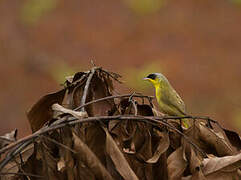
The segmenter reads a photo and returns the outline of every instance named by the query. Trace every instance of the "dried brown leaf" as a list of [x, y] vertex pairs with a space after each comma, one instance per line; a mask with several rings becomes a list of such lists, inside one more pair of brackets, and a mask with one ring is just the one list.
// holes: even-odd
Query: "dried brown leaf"
[[[43, 165], [41, 161], [41, 160], [36, 159], [36, 153], [34, 152], [28, 159], [26, 162], [26, 163], [23, 164], [22, 169], [25, 173], [29, 173], [35, 175], [42, 176], [42, 178], [46, 177], [46, 175], [43, 171]], [[37, 180], [41, 178], [30, 177], [32, 178], [27, 178], [33, 180]], [[23, 176], [19, 176], [22, 178], [25, 180], [26, 178], [24, 179]]]
[[55, 103], [62, 104], [62, 102], [64, 98], [66, 90], [67, 89], [63, 89], [57, 92], [53, 93], [52, 93], [42, 97], [30, 110], [27, 114], [28, 119], [32, 130], [34, 132], [38, 130], [47, 122], [51, 120], [53, 116], [53, 112], [51, 108], [51, 106]]
[[76, 164], [75, 168], [74, 169], [75, 172], [74, 173], [77, 180], [95, 180], [97, 179], [95, 175], [90, 168], [84, 165], [81, 161], [77, 161]]
[[[33, 144], [32, 144], [26, 148], [22, 153], [21, 151], [21, 158], [20, 155], [18, 155], [15, 157], [2, 169], [0, 174], [3, 173], [16, 173], [21, 172], [21, 168], [19, 168], [21, 163], [26, 163], [28, 160], [32, 155], [34, 150], [33, 148]], [[14, 178], [15, 175], [13, 174], [8, 174], [10, 175], [6, 175], [0, 178], [4, 179], [3, 180], [7, 179]]]
[[93, 152], [98, 158], [105, 167], [106, 162], [105, 153], [105, 133], [98, 122], [93, 122], [95, 123], [89, 123], [85, 125], [84, 126], [84, 141]]
[[106, 151], [111, 158], [117, 170], [124, 179], [128, 179], [137, 180], [138, 178], [129, 165], [123, 154], [120, 150], [111, 136], [106, 128], [103, 128], [106, 134]]
[[57, 170], [57, 162], [58, 160], [52, 155], [53, 151], [48, 150], [48, 148], [46, 148], [46, 146], [42, 141], [39, 145], [38, 143], [39, 156], [42, 162], [44, 176], [46, 180], [47, 179], [51, 180], [64, 179], [65, 177], [62, 173]]
[[[225, 139], [224, 135], [221, 131], [219, 132], [215, 132], [214, 130], [207, 127], [206, 127], [204, 123], [198, 123], [197, 127], [199, 130], [199, 136], [201, 140], [205, 142], [205, 144], [206, 144], [214, 148], [218, 155], [219, 156], [233, 155], [235, 151], [234, 150], [230, 143], [229, 143], [227, 139]], [[214, 151], [213, 153], [215, 153]]]
[[72, 152], [69, 149], [72, 149], [73, 144], [72, 137], [72, 133], [71, 128], [67, 127], [63, 127], [65, 128], [60, 129], [60, 134], [62, 141], [62, 142], [68, 149], [63, 147], [59, 147], [59, 152], [60, 160], [57, 164], [57, 166], [61, 167], [62, 164], [62, 173], [65, 169], [66, 171], [68, 180], [72, 180], [76, 179], [74, 177], [73, 167], [74, 169], [74, 161]]
[[202, 168], [205, 175], [208, 175], [216, 172], [221, 170], [222, 171], [232, 172], [236, 172], [239, 167], [240, 169], [241, 165], [241, 153], [239, 153], [239, 154], [231, 156], [217, 157], [209, 158], [205, 158], [203, 161], [203, 168]]
[[0, 136], [0, 149], [6, 146], [12, 142], [16, 141], [17, 133], [17, 129], [14, 130], [10, 132], [5, 134], [6, 135]]
[[145, 179], [150, 180], [148, 179], [153, 179], [152, 170], [152, 164], [145, 164], [144, 162], [150, 158], [152, 157], [152, 139], [150, 129], [151, 131], [151, 126], [145, 123], [141, 122], [134, 122], [136, 127], [135, 133], [130, 141], [131, 148], [133, 149], [132, 146], [136, 148], [135, 149], [136, 152], [134, 157], [129, 156], [130, 164], [132, 168], [136, 174], [140, 179]]
[[181, 180], [205, 180], [208, 178], [206, 178], [201, 170], [202, 169], [197, 169], [192, 175], [186, 176], [181, 178]]
[[159, 159], [162, 154], [167, 151], [168, 148], [170, 144], [169, 137], [169, 136], [168, 132], [163, 132], [157, 131], [156, 133], [159, 135], [160, 139], [159, 145], [158, 146], [153, 156], [146, 161], [148, 163], [156, 163]]
[[225, 133], [230, 142], [237, 150], [238, 151], [240, 151], [241, 149], [241, 141], [240, 136], [236, 132], [225, 129], [222, 130], [225, 132]]
[[[102, 78], [102, 74], [98, 74], [100, 75], [98, 77], [96, 74], [93, 76], [93, 80], [90, 87], [91, 87], [91, 91], [93, 99], [93, 100], [102, 98], [107, 96], [111, 96], [111, 92], [109, 90], [108, 86], [109, 82], [105, 82], [105, 79]], [[113, 98], [108, 100], [102, 101], [95, 103], [91, 105], [92, 107], [92, 113], [94, 113], [89, 116], [91, 116], [108, 115], [109, 111], [115, 106]]]
[[188, 164], [183, 158], [183, 151], [182, 147], [180, 147], [175, 151], [171, 153], [173, 154], [170, 154], [167, 160], [168, 177], [171, 180], [181, 179], [186, 168]]
[[[192, 146], [190, 149], [191, 153], [190, 154], [189, 167], [191, 174], [195, 174], [198, 170], [199, 171], [202, 164], [200, 156], [198, 156], [198, 155]], [[191, 146], [190, 143], [189, 146]]]
[[[138, 122], [130, 120], [124, 121], [114, 121], [109, 123], [109, 128], [111, 128], [111, 133], [113, 133], [115, 138], [116, 144], [117, 142], [119, 146], [125, 153], [124, 155], [130, 166], [139, 178], [146, 179], [153, 179], [152, 170], [152, 164], [147, 164], [141, 163], [147, 160], [152, 157], [153, 152], [152, 151], [152, 141], [151, 132], [152, 128], [149, 124], [142, 122]], [[129, 102], [129, 98], [124, 98], [120, 103], [120, 112], [124, 114], [133, 114], [137, 113], [139, 115], [148, 116], [152, 116], [153, 114], [151, 107], [148, 105], [138, 105], [132, 98]]]
[[[182, 135], [180, 134], [176, 131], [172, 129], [169, 129], [169, 133], [170, 145], [174, 150], [180, 147], [181, 143]], [[181, 131], [181, 128], [180, 123], [176, 122], [178, 121], [171, 120], [167, 122], [171, 123], [170, 124], [178, 130]]]
[[206, 176], [205, 175], [206, 180], [240, 180], [241, 178], [241, 174], [240, 176], [239, 170], [235, 170], [237, 171], [227, 172], [221, 172], [223, 171], [219, 172], [219, 171], [215, 173], [210, 174]]
[[94, 174], [97, 178], [98, 179], [107, 179], [111, 180], [113, 179], [109, 173], [98, 158], [97, 157], [85, 143], [73, 132], [72, 131], [74, 144], [74, 149], [78, 152], [80, 152], [76, 155], [78, 160], [78, 161], [82, 161], [87, 167], [89, 167]]
[[[204, 154], [200, 154], [200, 153], [196, 148], [196, 147], [191, 144], [184, 138], [182, 138], [183, 157], [183, 159], [188, 162], [189, 168], [187, 172], [186, 170], [186, 174], [192, 174], [192, 175], [196, 174], [196, 173], [200, 174], [200, 172], [198, 173], [198, 172], [200, 169], [202, 163], [201, 163], [203, 159], [202, 156]], [[189, 138], [191, 134], [188, 134], [187, 132], [186, 132], [189, 136]], [[193, 141], [193, 139], [191, 138], [189, 139]], [[193, 132], [192, 130], [191, 132]]]

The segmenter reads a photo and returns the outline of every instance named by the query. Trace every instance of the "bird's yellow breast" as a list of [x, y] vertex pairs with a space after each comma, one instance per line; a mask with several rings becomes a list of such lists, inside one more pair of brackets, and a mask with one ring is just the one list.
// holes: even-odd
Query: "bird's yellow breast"
[[155, 84], [157, 85], [154, 85], [156, 92], [156, 98], [160, 108], [160, 112], [161, 111], [166, 114], [174, 116], [183, 115], [183, 113], [178, 110], [177, 107], [174, 106], [173, 102], [170, 101], [170, 96], [173, 95], [175, 96], [175, 94], [169, 94], [170, 90], [171, 92], [172, 90], [169, 86], [160, 84]]

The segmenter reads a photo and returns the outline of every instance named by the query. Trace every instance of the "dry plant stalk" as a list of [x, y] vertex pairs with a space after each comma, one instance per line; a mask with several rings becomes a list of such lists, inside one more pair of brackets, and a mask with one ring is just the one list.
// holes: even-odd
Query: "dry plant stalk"
[[0, 137], [0, 152], [3, 156], [0, 163], [0, 171], [1, 179], [46, 179], [50, 180], [65, 179], [71, 180], [78, 179], [120, 179], [133, 180], [141, 179], [145, 180], [158, 179], [241, 179], [241, 152], [241, 141], [237, 133], [224, 129], [215, 121], [207, 117], [194, 117], [190, 116], [184, 117], [193, 120], [193, 126], [186, 130], [181, 129], [179, 122], [182, 117], [170, 117], [162, 116], [152, 105], [152, 97], [141, 95], [136, 93], [120, 95], [113, 95], [113, 80], [118, 81], [119, 75], [102, 69], [97, 66], [86, 72], [79, 72], [66, 80], [64, 89], [42, 97], [31, 109], [28, 113], [28, 120], [34, 133], [17, 141], [14, 134]]

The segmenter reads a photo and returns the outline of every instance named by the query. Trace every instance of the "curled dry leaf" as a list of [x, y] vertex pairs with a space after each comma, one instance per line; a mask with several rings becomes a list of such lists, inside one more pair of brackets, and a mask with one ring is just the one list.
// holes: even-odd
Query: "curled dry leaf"
[[[181, 136], [179, 133], [172, 129], [169, 129], [169, 133], [170, 145], [174, 150], [180, 147], [181, 145], [182, 134]], [[172, 120], [170, 120], [169, 123], [178, 130], [181, 131], [180, 123], [176, 121]]]
[[168, 174], [168, 178], [171, 180], [181, 179], [186, 168], [188, 164], [183, 158], [183, 151], [182, 147], [179, 147], [178, 149], [171, 154], [169, 156], [167, 160], [167, 166]]
[[160, 141], [156, 150], [154, 154], [151, 158], [146, 161], [148, 163], [156, 163], [159, 159], [161, 155], [165, 152], [166, 152], [169, 147], [170, 144], [168, 132], [161, 132], [157, 131], [156, 133], [159, 135], [160, 139]]
[[123, 154], [120, 150], [111, 136], [106, 128], [103, 127], [104, 130], [106, 134], [106, 151], [111, 158], [117, 170], [124, 179], [127, 179], [138, 180], [138, 178], [129, 165]]
[[206, 176], [210, 174], [214, 173], [218, 171], [229, 172], [237, 172], [237, 171], [241, 166], [241, 153], [239, 153], [239, 154], [231, 156], [220, 157], [206, 158], [203, 161], [203, 169], [202, 167], [203, 172]]
[[51, 120], [53, 116], [53, 112], [51, 106], [55, 103], [62, 104], [62, 102], [64, 98], [66, 90], [67, 89], [63, 89], [57, 92], [53, 93], [52, 93], [42, 97], [30, 110], [27, 114], [28, 119], [32, 130], [32, 132], [34, 132], [38, 130], [47, 122]]
[[[75, 179], [73, 171], [74, 165], [74, 159], [72, 153], [72, 151], [70, 151], [72, 148], [73, 147], [72, 134], [71, 128], [67, 127], [63, 127], [65, 128], [60, 129], [60, 134], [62, 142], [65, 146], [66, 147], [61, 146], [60, 148], [59, 146], [59, 152], [60, 160], [58, 165], [65, 165], [62, 167], [62, 171], [66, 170], [67, 178], [67, 179], [72, 180], [74, 180]], [[67, 147], [69, 148], [66, 148]]]
[[14, 130], [9, 133], [4, 134], [6, 135], [0, 136], [0, 149], [5, 146], [6, 146], [12, 142], [16, 141], [17, 133], [18, 132], [17, 129]]
[[1, 173], [14, 173], [12, 174], [11, 174], [4, 176], [1, 177], [1, 180], [6, 180], [4, 179], [8, 180], [12, 178], [12, 179], [16, 179], [14, 177], [16, 176], [13, 174], [19, 172], [20, 169], [19, 164], [24, 163], [25, 163], [29, 160], [32, 155], [34, 151], [34, 145], [32, 144], [30, 145], [25, 149], [23, 150], [25, 151], [21, 152], [21, 156], [19, 155], [17, 156], [11, 161], [2, 169]]
[[[100, 99], [101, 98], [112, 95], [111, 93], [112, 89], [110, 87], [109, 89], [111, 83], [106, 80], [106, 78], [102, 78], [99, 73], [98, 73], [93, 76], [93, 82], [90, 86], [90, 92], [92, 95], [92, 100]], [[112, 99], [108, 100], [102, 101], [92, 104], [91, 106], [92, 112], [93, 113], [89, 115], [91, 116], [108, 115], [109, 112], [115, 107], [114, 100]]]
[[197, 151], [193, 145], [192, 145], [183, 138], [182, 141], [183, 155], [183, 159], [187, 162], [188, 166], [189, 167], [185, 170], [185, 174], [191, 174], [193, 179], [193, 177], [202, 175], [202, 171], [200, 171], [202, 164], [202, 158]]
[[216, 151], [218, 156], [232, 155], [234, 154], [234, 150], [229, 142], [225, 139], [223, 134], [220, 132], [214, 132], [214, 130], [207, 127], [206, 127], [204, 123], [199, 123], [198, 126], [198, 128], [200, 132], [200, 139], [210, 146], [214, 148]]
[[186, 176], [181, 178], [181, 180], [206, 180], [208, 179], [204, 176], [203, 172], [199, 169], [197, 169], [194, 173], [194, 174]]
[[79, 153], [75, 156], [77, 156], [77, 160], [83, 162], [95, 175], [97, 179], [103, 179], [110, 180], [114, 179], [112, 177], [107, 170], [100, 161], [97, 157], [83, 141], [73, 132], [72, 131], [74, 144], [74, 149]]
[[236, 132], [225, 129], [222, 130], [225, 132], [225, 133], [228, 139], [233, 146], [234, 147], [235, 147], [237, 151], [240, 151], [241, 149], [241, 141], [240, 136]]

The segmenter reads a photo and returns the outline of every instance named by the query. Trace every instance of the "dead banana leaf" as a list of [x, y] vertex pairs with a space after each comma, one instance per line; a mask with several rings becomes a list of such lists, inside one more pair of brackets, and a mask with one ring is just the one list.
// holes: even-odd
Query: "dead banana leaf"
[[[182, 136], [178, 133], [172, 129], [169, 129], [169, 133], [170, 145], [174, 150], [179, 148], [181, 146], [181, 142]], [[169, 123], [174, 127], [180, 131], [181, 130], [180, 125], [180, 123], [176, 121], [172, 120], [170, 120]]]
[[[77, 107], [81, 105], [82, 101], [82, 97], [84, 93], [85, 90], [88, 89], [88, 90], [85, 103], [111, 95], [112, 86], [108, 80], [109, 78], [100, 70], [95, 68], [95, 71], [93, 71], [93, 68], [91, 72], [94, 72], [88, 88], [87, 88], [88, 84], [81, 84], [81, 83], [77, 85], [73, 92], [73, 107]], [[85, 130], [81, 132], [79, 130], [75, 130], [77, 131], [79, 136], [84, 133], [84, 141], [93, 152], [99, 159], [104, 166], [106, 164], [105, 151], [105, 144], [102, 142], [105, 142], [105, 135], [102, 129], [98, 123], [89, 123], [85, 125], [84, 124], [85, 128], [79, 128], [81, 127], [77, 128], [80, 129]], [[114, 101], [115, 100], [112, 99], [108, 100], [102, 101], [92, 104], [91, 104], [85, 107], [86, 113], [87, 111], [88, 116], [94, 116], [109, 115], [109, 113], [115, 106]], [[88, 78], [90, 77], [85, 77]]]
[[219, 172], [213, 173], [207, 176], [205, 176], [206, 180], [240, 180], [241, 178], [241, 174], [240, 170], [236, 170], [238, 171], [228, 172], [229, 171], [225, 172], [221, 171]]
[[[105, 75], [103, 75], [97, 72], [93, 77], [92, 82], [93, 82], [90, 87], [90, 89], [92, 96], [93, 100], [99, 99], [107, 96], [111, 96], [112, 90], [111, 86], [112, 83], [106, 80]], [[115, 107], [114, 100], [112, 99], [109, 100], [101, 101], [91, 105], [92, 107], [92, 113], [94, 113], [89, 116], [109, 115], [107, 114]]]
[[30, 110], [27, 114], [28, 119], [32, 130], [32, 132], [34, 132], [38, 130], [47, 122], [51, 120], [53, 116], [53, 112], [51, 108], [51, 106], [55, 103], [62, 104], [62, 102], [64, 98], [66, 90], [67, 89], [63, 89], [59, 91], [58, 92], [52, 93], [42, 97]]
[[241, 153], [239, 153], [239, 154], [231, 156], [220, 157], [206, 158], [203, 161], [203, 167], [202, 169], [205, 176], [207, 176], [213, 173], [217, 172], [218, 175], [218, 172], [232, 172], [237, 173], [237, 171], [241, 166]]
[[225, 129], [222, 130], [225, 132], [225, 133], [228, 139], [233, 146], [234, 147], [238, 150], [236, 151], [240, 151], [241, 149], [241, 143], [240, 136], [236, 132]]
[[[36, 152], [34, 152], [23, 165], [22, 168], [23, 172], [32, 174], [40, 177], [31, 177], [27, 176], [27, 178], [33, 180], [44, 179], [46, 176], [45, 172], [43, 172], [43, 165], [41, 161], [36, 158]], [[23, 179], [20, 180], [26, 180], [24, 179], [25, 177], [23, 176], [19, 176]], [[21, 170], [20, 172], [22, 172]]]
[[19, 167], [21, 166], [18, 166], [22, 163], [20, 162], [26, 163], [32, 155], [34, 150], [32, 149], [34, 148], [33, 145], [28, 146], [21, 154], [21, 158], [20, 156], [17, 156], [4, 167], [0, 174], [3, 173], [12, 173], [14, 174], [4, 175], [6, 176], [1, 176], [1, 180], [8, 180], [15, 179], [15, 174], [13, 173], [17, 173], [20, 172], [22, 168]]
[[157, 131], [158, 136], [159, 134], [160, 140], [159, 144], [154, 154], [151, 158], [146, 161], [148, 163], [156, 163], [159, 159], [161, 155], [165, 152], [166, 152], [169, 147], [170, 143], [169, 139], [169, 135], [168, 132], [163, 132]]
[[138, 180], [138, 178], [129, 165], [123, 154], [120, 150], [111, 136], [106, 128], [103, 127], [104, 130], [106, 134], [106, 149], [107, 153], [111, 158], [117, 170], [124, 179], [127, 179]]
[[12, 142], [16, 141], [17, 133], [17, 129], [14, 130], [9, 133], [4, 134], [6, 135], [0, 136], [0, 150], [1, 148], [6, 146]]
[[84, 142], [73, 132], [72, 132], [74, 144], [74, 150], [78, 152], [77, 156], [77, 160], [80, 161], [82, 161], [92, 172], [96, 177], [98, 179], [103, 179], [110, 180], [114, 179], [112, 177], [100, 161], [96, 156]]
[[199, 169], [197, 169], [193, 175], [186, 176], [181, 178], [181, 180], [207, 180], [207, 179], [203, 174], [203, 172]]
[[186, 168], [188, 164], [183, 158], [183, 151], [182, 147], [179, 147], [178, 149], [168, 156], [167, 162], [168, 176], [169, 180], [174, 180], [181, 179]]
[[73, 180], [77, 178], [74, 177], [74, 161], [73, 154], [70, 150], [73, 146], [72, 136], [72, 132], [70, 127], [65, 127], [61, 129], [60, 130], [60, 135], [62, 140], [62, 144], [63, 144], [70, 149], [65, 148], [61, 146], [59, 148], [59, 153], [60, 159], [57, 163], [58, 170], [61, 172], [63, 172], [65, 171], [67, 175], [67, 179], [69, 180]]
[[41, 144], [38, 144], [38, 156], [37, 158], [42, 161], [43, 175], [45, 179], [53, 180], [57, 180], [59, 179], [61, 180], [65, 178], [65, 177], [62, 173], [57, 170], [57, 168], [56, 164], [58, 160], [57, 159], [52, 153], [52, 151], [45, 147], [47, 146], [42, 142]]
[[216, 151], [218, 156], [220, 156], [233, 155], [235, 152], [230, 143], [225, 139], [223, 134], [220, 132], [213, 132], [215, 131], [211, 129], [206, 127], [204, 123], [198, 123], [198, 126], [197, 126], [200, 132], [200, 139], [205, 142], [205, 143], [210, 145], [210, 146], [215, 148]]
[[[201, 159], [196, 152], [193, 147], [190, 147], [190, 152], [191, 150], [190, 154], [189, 163], [189, 167], [191, 174], [194, 174], [198, 171], [199, 172], [202, 165], [202, 163]], [[191, 146], [190, 143], [189, 146]]]
[[[200, 169], [202, 160], [203, 160], [202, 156], [205, 155], [204, 151], [201, 155], [200, 153], [196, 148], [196, 147], [191, 144], [183, 137], [182, 140], [183, 155], [183, 159], [188, 162], [189, 166], [188, 172], [185, 173], [191, 174], [195, 174], [198, 169]], [[190, 133], [189, 136], [190, 138]]]

